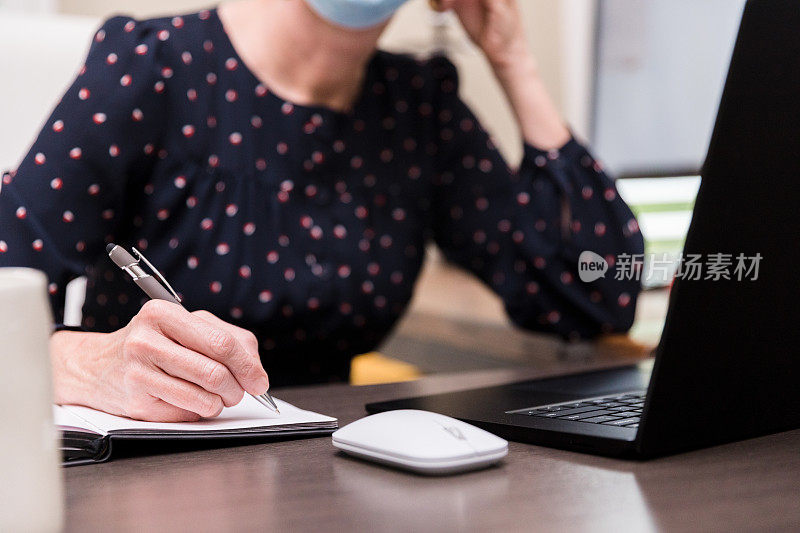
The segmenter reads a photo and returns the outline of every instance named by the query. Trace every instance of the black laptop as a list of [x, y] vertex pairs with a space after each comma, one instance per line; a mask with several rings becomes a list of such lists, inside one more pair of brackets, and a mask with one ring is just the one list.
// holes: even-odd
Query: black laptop
[[[665, 327], [653, 363], [567, 376], [367, 405], [368, 412], [410, 408], [433, 411], [462, 419], [508, 439], [596, 454], [644, 458], [678, 452], [800, 427], [800, 135], [800, 8], [795, 0], [749, 0], [746, 5], [702, 176], [702, 181], [684, 251], [684, 266], [687, 257], [731, 261], [728, 277], [684, 275], [674, 282]], [[737, 271], [738, 257], [749, 260]]]

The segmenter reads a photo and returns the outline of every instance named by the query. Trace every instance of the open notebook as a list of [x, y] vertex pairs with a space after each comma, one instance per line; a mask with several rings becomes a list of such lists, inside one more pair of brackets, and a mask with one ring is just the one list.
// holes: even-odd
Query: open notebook
[[275, 398], [281, 414], [274, 413], [246, 394], [237, 406], [224, 409], [218, 417], [193, 422], [169, 423], [145, 422], [109, 414], [90, 408], [71, 405], [53, 406], [55, 424], [62, 431], [62, 449], [64, 465], [72, 465], [106, 461], [111, 458], [114, 444], [124, 441], [148, 440], [223, 439], [259, 438], [259, 439], [300, 437], [331, 434], [338, 426], [337, 419], [301, 409]]

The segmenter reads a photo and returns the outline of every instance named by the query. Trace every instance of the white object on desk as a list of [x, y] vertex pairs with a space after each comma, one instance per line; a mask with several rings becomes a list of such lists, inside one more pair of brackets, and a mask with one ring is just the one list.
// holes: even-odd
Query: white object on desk
[[4, 366], [0, 370], [0, 444], [0, 531], [59, 531], [62, 526], [62, 481], [58, 458], [57, 435], [52, 420], [49, 339], [52, 328], [52, 319], [47, 294], [47, 278], [42, 272], [26, 268], [0, 268], [0, 363]]
[[372, 415], [354, 422], [336, 431], [332, 436], [333, 445], [344, 452], [369, 460], [425, 474], [447, 474], [482, 468], [497, 462], [508, 454], [508, 442], [474, 426], [447, 416], [421, 410], [395, 410]]

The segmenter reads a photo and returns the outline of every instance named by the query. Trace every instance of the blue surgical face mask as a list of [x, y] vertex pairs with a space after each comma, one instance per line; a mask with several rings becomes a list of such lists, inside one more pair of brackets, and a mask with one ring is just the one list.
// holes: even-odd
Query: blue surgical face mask
[[351, 29], [363, 29], [376, 26], [388, 20], [392, 15], [406, 0], [304, 0], [312, 9], [323, 18], [334, 24]]

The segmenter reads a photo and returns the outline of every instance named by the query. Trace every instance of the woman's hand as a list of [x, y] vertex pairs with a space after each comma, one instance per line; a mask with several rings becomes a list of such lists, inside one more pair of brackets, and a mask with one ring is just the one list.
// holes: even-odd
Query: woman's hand
[[432, 7], [440, 11], [451, 9], [456, 13], [469, 36], [483, 51], [493, 68], [495, 74], [513, 108], [524, 139], [530, 144], [538, 148], [547, 150], [560, 148], [572, 137], [552, 101], [539, 74], [538, 63], [527, 45], [517, 0], [430, 0]]
[[55, 402], [85, 405], [114, 414], [150, 421], [195, 421], [203, 417], [216, 417], [224, 406], [236, 406], [246, 391], [258, 395], [269, 389], [268, 377], [260, 362], [257, 340], [252, 333], [227, 323], [204, 311], [190, 313], [179, 305], [159, 300], [148, 301], [126, 327], [109, 334], [62, 331], [54, 334], [51, 339]]
[[457, 15], [471, 40], [480, 47], [495, 70], [504, 69], [519, 63], [523, 60], [528, 61], [533, 59], [526, 42], [517, 0], [430, 0], [434, 9], [441, 11], [452, 9]]

